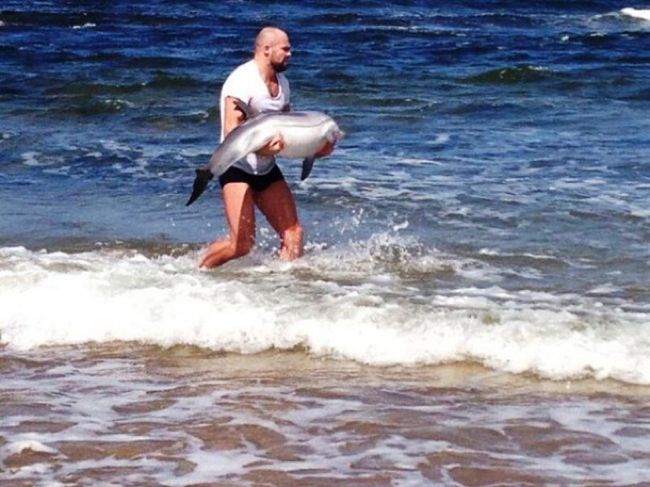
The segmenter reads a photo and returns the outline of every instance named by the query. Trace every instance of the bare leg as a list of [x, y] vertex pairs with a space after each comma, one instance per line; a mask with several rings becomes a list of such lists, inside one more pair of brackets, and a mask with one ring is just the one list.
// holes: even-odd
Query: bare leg
[[294, 198], [285, 180], [280, 180], [275, 182], [262, 192], [255, 194], [255, 202], [270, 224], [278, 234], [281, 240], [281, 245], [279, 257], [284, 260], [292, 260], [297, 258], [302, 255], [303, 247], [303, 230], [298, 220], [297, 212]]
[[243, 256], [250, 252], [255, 239], [255, 220], [253, 192], [247, 183], [230, 183], [225, 185], [222, 191], [225, 212], [229, 228], [229, 236], [225, 239], [215, 241], [209, 245], [201, 259], [199, 266], [212, 268], [219, 266], [232, 259]]

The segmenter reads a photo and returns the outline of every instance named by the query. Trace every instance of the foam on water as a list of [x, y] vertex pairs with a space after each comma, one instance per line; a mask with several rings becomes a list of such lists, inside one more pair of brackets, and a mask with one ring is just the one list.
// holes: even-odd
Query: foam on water
[[[436, 455], [478, 455], [482, 465], [494, 463], [498, 468], [517, 468], [546, 480], [560, 474], [564, 484], [595, 478], [628, 483], [642, 482], [647, 472], [645, 457], [650, 450], [645, 437], [627, 433], [621, 425], [634, 425], [636, 420], [626, 417], [634, 407], [645, 408], [641, 398], [636, 406], [621, 407], [613, 398], [602, 395], [587, 402], [569, 397], [549, 403], [543, 394], [498, 399], [481, 390], [410, 388], [407, 384], [382, 381], [380, 387], [319, 379], [307, 384], [303, 378], [281, 380], [274, 384], [235, 377], [218, 379], [193, 375], [164, 379], [149, 368], [134, 367], [131, 359], [111, 362], [73, 361], [67, 367], [30, 367], [35, 370], [17, 370], [5, 388], [16, 401], [28, 397], [37, 403], [50, 405], [46, 419], [28, 410], [0, 416], [0, 428], [7, 440], [0, 448], [0, 461], [5, 463], [4, 474], [13, 481], [38, 479], [54, 486], [56, 481], [71, 483], [69, 476], [112, 470], [116, 484], [186, 485], [234, 479], [259, 469], [289, 473], [307, 486], [311, 475], [357, 480], [367, 476], [370, 485], [385, 485], [371, 480], [379, 470], [390, 472], [400, 485], [422, 485], [430, 483], [423, 475], [423, 462]], [[15, 465], [11, 459], [30, 453], [39, 454], [38, 461]], [[120, 452], [120, 445], [148, 445], [137, 454]], [[604, 461], [581, 460], [581, 454], [592, 454], [595, 449]], [[455, 462], [443, 461], [442, 470], [451, 470]], [[256, 441], [248, 441], [252, 430], [259, 431]], [[35, 427], [44, 423], [60, 426], [51, 429]], [[81, 453], [70, 448], [76, 444], [88, 450]], [[274, 446], [285, 453], [273, 454]]]
[[[148, 257], [137, 251], [107, 250], [74, 254], [34, 252], [19, 248], [1, 249], [0, 286], [0, 342], [14, 349], [27, 350], [42, 346], [119, 341], [148, 343], [168, 347], [185, 343], [210, 349], [249, 354], [272, 349], [291, 350], [301, 346], [315, 356], [341, 358], [378, 366], [397, 364], [411, 366], [472, 361], [502, 371], [533, 374], [557, 380], [585, 378], [614, 379], [636, 384], [650, 384], [650, 323], [647, 312], [641, 308], [630, 309], [615, 299], [604, 301], [602, 296], [617, 290], [604, 286], [587, 295], [560, 295], [528, 290], [509, 290], [497, 286], [493, 276], [491, 287], [476, 286], [493, 270], [489, 265], [418, 252], [406, 245], [389, 247], [385, 243], [354, 247], [355, 251], [315, 250], [296, 263], [284, 263], [257, 255], [216, 272], [197, 271], [194, 255]], [[466, 287], [444, 288], [442, 279], [465, 279]]]
[[621, 9], [621, 13], [627, 16], [648, 21], [650, 21], [650, 9], [638, 9], [630, 7], [628, 7]]

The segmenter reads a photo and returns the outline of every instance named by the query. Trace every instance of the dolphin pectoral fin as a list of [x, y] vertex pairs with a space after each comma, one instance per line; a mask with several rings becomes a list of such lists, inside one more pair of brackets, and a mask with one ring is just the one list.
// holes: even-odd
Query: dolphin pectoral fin
[[207, 187], [209, 182], [213, 179], [214, 175], [209, 169], [205, 168], [200, 168], [196, 170], [196, 177], [193, 184], [193, 188], [192, 193], [186, 205], [187, 206], [191, 205], [205, 190]]
[[237, 109], [243, 113], [246, 120], [248, 120], [252, 118], [259, 113], [249, 105], [238, 98], [234, 98], [233, 101]]
[[312, 170], [315, 159], [315, 156], [311, 156], [304, 159], [302, 164], [301, 181], [306, 179], [310, 174]]

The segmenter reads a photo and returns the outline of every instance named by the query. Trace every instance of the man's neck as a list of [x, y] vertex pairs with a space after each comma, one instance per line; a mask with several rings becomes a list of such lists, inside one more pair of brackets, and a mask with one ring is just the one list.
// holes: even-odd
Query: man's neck
[[275, 71], [264, 59], [254, 58], [255, 62], [258, 67], [259, 72], [265, 82], [273, 82], [277, 80], [277, 76]]

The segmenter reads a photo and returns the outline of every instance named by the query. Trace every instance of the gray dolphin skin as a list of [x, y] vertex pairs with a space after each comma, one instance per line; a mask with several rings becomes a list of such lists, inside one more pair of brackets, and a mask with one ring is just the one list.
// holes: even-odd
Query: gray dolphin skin
[[344, 135], [334, 120], [323, 112], [311, 111], [277, 112], [256, 113], [246, 103], [236, 100], [236, 105], [246, 116], [245, 121], [234, 128], [214, 151], [207, 165], [197, 169], [192, 193], [186, 205], [190, 205], [203, 193], [211, 179], [224, 173], [232, 164], [261, 149], [269, 143], [277, 133], [281, 133], [285, 144], [283, 150], [277, 155], [288, 158], [303, 158], [301, 180], [306, 179], [310, 174], [317, 152], [326, 141], [334, 142]]

